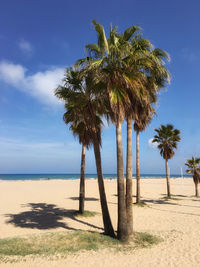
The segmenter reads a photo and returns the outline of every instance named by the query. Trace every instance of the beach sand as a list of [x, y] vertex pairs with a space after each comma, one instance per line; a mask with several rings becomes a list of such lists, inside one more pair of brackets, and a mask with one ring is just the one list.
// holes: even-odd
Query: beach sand
[[[27, 262], [9, 263], [2, 263], [0, 266], [28, 267], [53, 267], [80, 266], [85, 267], [93, 266], [97, 267], [108, 266], [118, 266], [122, 267], [129, 266], [147, 267], [162, 266], [195, 267], [200, 266], [200, 258], [199, 254], [200, 242], [200, 199], [193, 197], [194, 193], [194, 185], [192, 179], [183, 179], [171, 179], [171, 192], [180, 200], [175, 200], [165, 201], [161, 199], [166, 193], [166, 183], [165, 179], [141, 179], [141, 190], [142, 200], [148, 204], [148, 207], [133, 207], [134, 219], [134, 230], [138, 232], [147, 232], [161, 237], [164, 240], [158, 244], [148, 248], [137, 249], [131, 252], [114, 252], [108, 249], [97, 251], [80, 252], [74, 255], [69, 255], [66, 259], [52, 260], [37, 257], [33, 258], [27, 258]], [[45, 218], [45, 212], [50, 211], [54, 214], [58, 211], [63, 210], [66, 212], [74, 209], [78, 209], [79, 180], [49, 180], [47, 181], [0, 181], [0, 238], [19, 236], [25, 236], [40, 233], [63, 231], [70, 231], [70, 229], [77, 229], [97, 231], [102, 232], [102, 220], [101, 215], [81, 219], [82, 222], [77, 221], [72, 218], [65, 216], [58, 221], [52, 216]], [[87, 210], [100, 212], [100, 206], [98, 188], [96, 180], [86, 180], [86, 198], [85, 209]], [[116, 180], [105, 180], [105, 184], [109, 209], [115, 230], [117, 225], [117, 189]], [[21, 216], [30, 217], [30, 225], [24, 225], [21, 220]], [[9, 223], [15, 214], [15, 224]], [[135, 181], [134, 179], [133, 190], [133, 195], [135, 195]], [[39, 211], [40, 219], [34, 217]], [[21, 214], [20, 220], [17, 219]], [[135, 196], [132, 201], [135, 202]]]

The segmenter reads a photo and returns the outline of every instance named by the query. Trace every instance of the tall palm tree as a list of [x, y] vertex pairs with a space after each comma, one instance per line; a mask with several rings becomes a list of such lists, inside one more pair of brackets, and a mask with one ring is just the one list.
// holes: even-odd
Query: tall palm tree
[[134, 122], [134, 129], [136, 133], [136, 203], [140, 203], [141, 199], [140, 188], [140, 168], [139, 149], [139, 133], [145, 130], [147, 126], [151, 121], [154, 114], [155, 114], [155, 110], [149, 103], [148, 105], [144, 107], [140, 105], [135, 107], [137, 108], [137, 111], [134, 113], [136, 114]]
[[[98, 43], [87, 45], [88, 57], [79, 61], [78, 64], [82, 64], [88, 61], [94, 66], [98, 66], [103, 74], [106, 90], [105, 95], [107, 92], [109, 103], [109, 114], [112, 121], [116, 126], [117, 152], [118, 202], [118, 238], [124, 240], [133, 232], [132, 221], [132, 149], [132, 122], [134, 115], [132, 109], [133, 103], [143, 100], [145, 95], [146, 101], [150, 101], [150, 99], [158, 90], [158, 83], [163, 83], [170, 77], [163, 63], [163, 59], [167, 57], [167, 53], [159, 49], [152, 50], [152, 44], [147, 40], [143, 39], [139, 33], [139, 27], [133, 26], [126, 29], [123, 34], [119, 34], [116, 27], [110, 27], [110, 35], [107, 40], [103, 26], [93, 21], [94, 26], [98, 36]], [[127, 123], [127, 150], [126, 203], [125, 202], [124, 174], [121, 125], [126, 115]], [[147, 86], [149, 83], [149, 76], [153, 76], [151, 82], [153, 86]]]
[[[128, 234], [133, 234], [133, 229], [132, 200], [132, 120], [140, 117], [142, 112], [144, 117], [152, 110], [151, 105], [152, 103], [156, 103], [158, 91], [162, 88], [169, 82], [169, 73], [164, 65], [164, 60], [169, 58], [168, 54], [164, 51], [160, 49], [153, 49], [152, 44], [147, 40], [141, 37], [140, 33], [137, 31], [140, 29], [135, 26], [130, 26], [123, 34], [115, 33], [115, 44], [117, 36], [119, 45], [117, 47], [120, 52], [119, 60], [121, 60], [119, 68], [121, 76], [120, 82], [118, 86], [124, 86], [124, 95], [125, 95], [123, 103], [124, 107], [127, 124], [127, 141], [126, 174], [126, 200], [127, 226]], [[140, 106], [140, 113], [138, 116], [138, 111], [137, 106]], [[110, 44], [110, 37], [108, 40], [108, 44]], [[111, 47], [114, 47], [113, 43]]]
[[[113, 227], [111, 221], [109, 213], [108, 208], [105, 191], [102, 171], [101, 160], [100, 145], [101, 147], [101, 135], [102, 121], [101, 117], [103, 109], [104, 108], [99, 100], [101, 97], [97, 98], [94, 92], [96, 87], [96, 75], [91, 71], [86, 72], [81, 70], [75, 70], [69, 69], [66, 73], [64, 80], [65, 83], [64, 86], [59, 86], [56, 91], [56, 95], [67, 102], [65, 106], [68, 112], [69, 106], [77, 116], [80, 117], [83, 123], [86, 128], [86, 133], [87, 137], [93, 145], [96, 163], [100, 200], [102, 212], [104, 227], [105, 234], [114, 237], [115, 235]], [[75, 118], [75, 124], [77, 121]], [[71, 77], [74, 76], [74, 79]]]
[[166, 174], [167, 188], [167, 196], [170, 197], [171, 197], [170, 185], [170, 181], [168, 164], [168, 160], [172, 158], [174, 155], [175, 154], [174, 149], [177, 149], [177, 143], [181, 140], [180, 135], [180, 130], [176, 129], [174, 129], [174, 126], [170, 124], [165, 125], [161, 125], [160, 128], [156, 129], [155, 130], [157, 134], [156, 136], [155, 134], [153, 141], [151, 142], [155, 142], [158, 144], [158, 148], [160, 151], [161, 156], [165, 159]]
[[[132, 84], [136, 85], [141, 84], [135, 68], [132, 74], [135, 78], [133, 81], [133, 77], [129, 78], [128, 65], [129, 61], [128, 56], [131, 54], [132, 46], [131, 42], [136, 35], [139, 29], [137, 26], [132, 26], [125, 30], [123, 34], [119, 34], [116, 28], [111, 25], [109, 38], [105, 39], [105, 34], [103, 26], [94, 22], [95, 28], [98, 34], [98, 44], [103, 44], [98, 46], [100, 52], [99, 55], [101, 62], [101, 68], [105, 81], [109, 104], [109, 115], [116, 128], [117, 165], [118, 201], [118, 238], [121, 240], [127, 240], [133, 232], [132, 196], [132, 123], [133, 117], [130, 111], [132, 105], [129, 97], [127, 93], [127, 86], [131, 78], [132, 78]], [[125, 198], [124, 175], [123, 150], [122, 143], [122, 131], [121, 126], [125, 116], [127, 119], [127, 155], [126, 178], [126, 196]], [[138, 94], [137, 90], [138, 86], [132, 87], [132, 95], [136, 98]], [[94, 51], [93, 46], [87, 46], [90, 50]], [[105, 48], [103, 54], [101, 47]], [[138, 45], [141, 40], [138, 38]]]
[[[126, 181], [126, 203], [127, 217], [128, 231], [130, 234], [133, 230], [132, 217], [132, 121], [134, 118], [134, 128], [142, 127], [141, 131], [145, 130], [144, 125], [148, 124], [150, 114], [153, 109], [151, 105], [156, 103], [159, 90], [164, 87], [169, 80], [169, 74], [167, 70], [163, 65], [164, 59], [168, 59], [168, 54], [161, 50], [160, 55], [155, 48], [152, 52], [151, 43], [147, 40], [136, 37], [132, 39], [131, 42], [132, 46], [130, 55], [126, 59], [125, 70], [124, 75], [127, 81], [127, 93], [131, 103], [131, 106], [126, 113], [127, 127], [127, 158]], [[139, 170], [139, 134], [138, 132], [136, 141], [137, 151], [136, 157], [137, 195], [137, 202], [139, 202], [140, 193], [139, 180], [140, 175]]]
[[[134, 69], [134, 73], [129, 74], [127, 66], [130, 61], [128, 57], [132, 53], [133, 46], [131, 43], [133, 38], [140, 28], [136, 26], [132, 26], [125, 30], [123, 34], [119, 34], [116, 28], [111, 25], [109, 38], [107, 40], [103, 26], [93, 21], [94, 26], [97, 32], [98, 38], [98, 44], [94, 44], [86, 46], [90, 56], [93, 56], [93, 63], [96, 67], [97, 63], [104, 75], [106, 91], [109, 102], [109, 116], [116, 126], [117, 158], [118, 208], [118, 238], [121, 240], [126, 240], [133, 233], [132, 212], [132, 132], [132, 114], [128, 112], [131, 110], [131, 102], [127, 92], [127, 85], [132, 77], [132, 85], [138, 85], [136, 86], [132, 86], [132, 96], [137, 97], [138, 93], [137, 90], [140, 83], [139, 79], [137, 79], [137, 69]], [[127, 144], [126, 191], [126, 200], [125, 198], [124, 173], [122, 139], [122, 134], [121, 125], [125, 117], [125, 114], [129, 114], [127, 117]], [[148, 42], [135, 37], [138, 45], [135, 45], [135, 50], [145, 44], [150, 44]], [[133, 65], [133, 59], [130, 65]], [[139, 50], [137, 54], [139, 56]]]
[[198, 185], [200, 182], [200, 158], [191, 157], [193, 158], [191, 159], [187, 159], [187, 162], [184, 164], [189, 168], [185, 171], [188, 172], [186, 173], [193, 174], [193, 179], [195, 186], [195, 196], [198, 197], [199, 197]]
[[[79, 143], [82, 144], [81, 162], [80, 179], [79, 201], [79, 213], [82, 214], [84, 213], [85, 195], [85, 149], [89, 147], [92, 143], [90, 138], [88, 138], [88, 131], [87, 126], [84, 121], [82, 114], [78, 113], [74, 106], [73, 101], [73, 94], [59, 86], [55, 92], [56, 96], [60, 98], [64, 98], [66, 102], [65, 107], [66, 111], [63, 116], [63, 119], [65, 123], [70, 125], [70, 129], [73, 133], [73, 135], [79, 139]], [[70, 69], [66, 70], [66, 76], [65, 78], [70, 86], [73, 86], [74, 88], [79, 86], [79, 81], [77, 73], [72, 71], [73, 70]]]
[[[121, 76], [121, 79], [118, 87], [123, 86], [125, 96], [123, 102], [127, 124], [127, 146], [126, 169], [126, 200], [127, 226], [128, 234], [133, 234], [132, 195], [132, 122], [134, 118], [138, 121], [143, 112], [143, 122], [145, 115], [148, 119], [148, 114], [150, 114], [152, 109], [151, 104], [156, 103], [158, 91], [169, 82], [169, 74], [164, 64], [164, 60], [168, 58], [168, 54], [164, 51], [160, 49], [152, 49], [151, 43], [147, 40], [141, 37], [136, 26], [131, 26], [122, 34], [116, 33], [119, 44], [117, 48], [121, 52], [119, 60], [121, 60], [119, 68]], [[138, 114], [139, 110], [136, 106], [140, 106], [140, 113]], [[108, 44], [110, 44], [109, 39], [108, 40]]]
[[[122, 132], [121, 125], [124, 119], [125, 115], [125, 104], [128, 100], [128, 99], [125, 93], [126, 82], [125, 79], [122, 79], [122, 70], [120, 64], [121, 64], [122, 52], [120, 49], [121, 44], [120, 41], [120, 36], [116, 34], [116, 28], [111, 26], [110, 31], [110, 35], [109, 39], [106, 39], [105, 32], [103, 26], [93, 21], [94, 26], [97, 33], [98, 39], [98, 44], [87, 45], [86, 48], [89, 54], [92, 58], [92, 65], [98, 66], [102, 73], [103, 79], [105, 86], [105, 93], [107, 96], [107, 113], [112, 121], [116, 126], [116, 136], [117, 158], [117, 178], [118, 200], [118, 238], [123, 241], [128, 239], [126, 208], [125, 198], [124, 175], [123, 155], [122, 140]], [[133, 27], [132, 31], [136, 31], [138, 29]]]

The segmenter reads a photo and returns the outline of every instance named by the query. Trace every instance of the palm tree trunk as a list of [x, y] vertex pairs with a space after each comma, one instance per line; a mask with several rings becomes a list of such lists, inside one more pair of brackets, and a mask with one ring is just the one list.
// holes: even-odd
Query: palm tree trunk
[[195, 183], [195, 196], [198, 197], [199, 197], [198, 187], [198, 183]]
[[124, 182], [124, 176], [123, 159], [123, 155], [122, 136], [121, 123], [118, 122], [116, 125], [116, 129], [117, 149], [117, 180], [118, 200], [118, 239], [122, 241], [126, 241], [128, 238], [127, 224], [126, 209], [125, 201]]
[[167, 188], [167, 196], [170, 197], [171, 197], [170, 186], [170, 181], [169, 172], [168, 163], [168, 159], [166, 159], [166, 174]]
[[94, 151], [96, 163], [99, 190], [101, 207], [102, 211], [103, 221], [105, 234], [111, 236], [111, 237], [115, 237], [115, 234], [110, 217], [108, 208], [107, 203], [104, 185], [102, 170], [101, 161], [100, 147], [98, 142], [97, 138], [94, 138]]
[[134, 234], [133, 233], [133, 221], [132, 196], [132, 118], [127, 118], [127, 145], [126, 170], [126, 204], [127, 222], [127, 227], [128, 235]]
[[79, 201], [79, 213], [83, 214], [84, 212], [84, 208], [85, 192], [85, 145], [82, 145], [82, 150], [81, 163], [81, 167], [80, 184]]
[[136, 199], [136, 203], [139, 203], [140, 201], [140, 196], [141, 198], [140, 193], [140, 166], [139, 151], [139, 131], [137, 131], [136, 134], [136, 180], [137, 186]]

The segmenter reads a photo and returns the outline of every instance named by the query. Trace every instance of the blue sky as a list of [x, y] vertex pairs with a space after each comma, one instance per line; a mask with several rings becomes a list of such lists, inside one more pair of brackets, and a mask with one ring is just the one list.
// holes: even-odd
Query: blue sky
[[[141, 173], [165, 173], [164, 161], [160, 156], [158, 151], [149, 144], [149, 140], [154, 136], [154, 129], [162, 124], [171, 123], [177, 128], [181, 130], [181, 141], [173, 159], [169, 163], [172, 174], [180, 173], [180, 167], [184, 167], [185, 160], [193, 155], [200, 156], [200, 113], [199, 109], [200, 89], [199, 81], [200, 73], [200, 29], [200, 18], [199, 14], [200, 4], [199, 0], [183, 1], [163, 1], [159, 0], [143, 1], [126, 0], [120, 1], [87, 1], [42, 0], [30, 1], [23, 0], [17, 1], [1, 1], [0, 8], [0, 163], [0, 173], [79, 173], [81, 147], [73, 137], [67, 126], [63, 123], [62, 118], [64, 110], [63, 105], [53, 96], [53, 90], [60, 82], [63, 77], [65, 67], [72, 65], [77, 59], [84, 57], [84, 46], [89, 43], [96, 42], [96, 35], [91, 23], [92, 19], [96, 19], [100, 23], [108, 30], [110, 23], [118, 25], [119, 32], [131, 25], [137, 25], [142, 26], [144, 37], [149, 38], [154, 45], [167, 51], [171, 55], [171, 60], [168, 66], [172, 76], [171, 84], [160, 94], [157, 110], [157, 115], [144, 133], [140, 137]], [[102, 157], [104, 173], [116, 173], [115, 129], [112, 125], [103, 129], [103, 138]], [[93, 151], [89, 150], [86, 156], [86, 173], [96, 173]], [[126, 143], [126, 124], [123, 128], [123, 134], [124, 150]], [[135, 149], [135, 133], [133, 139], [133, 152]], [[133, 164], [135, 173], [135, 151], [134, 153]]]

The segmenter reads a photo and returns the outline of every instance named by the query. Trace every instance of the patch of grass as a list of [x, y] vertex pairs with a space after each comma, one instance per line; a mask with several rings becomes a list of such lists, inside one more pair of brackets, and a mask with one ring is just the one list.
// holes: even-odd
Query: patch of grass
[[74, 214], [75, 217], [92, 217], [100, 214], [98, 212], [88, 211], [86, 209], [86, 212], [85, 210], [83, 214], [78, 211], [75, 211]]
[[174, 197], [169, 197], [165, 196], [165, 197], [160, 198], [167, 201], [170, 200], [182, 200], [180, 198]]
[[161, 242], [162, 239], [158, 237], [145, 232], [144, 233], [142, 232], [138, 232], [140, 233], [135, 233], [135, 242], [137, 246], [141, 247], [145, 248], [143, 247], [148, 247], [158, 243]]
[[35, 257], [33, 256], [48, 257], [65, 257], [71, 253], [75, 253], [79, 251], [87, 250], [97, 250], [105, 248], [113, 249], [117, 251], [129, 251], [138, 248], [142, 248], [157, 244], [160, 240], [159, 238], [150, 234], [146, 233], [134, 233], [132, 240], [128, 243], [123, 243], [118, 240], [96, 232], [78, 231], [74, 231], [72, 232], [63, 232], [51, 233], [26, 237], [0, 239], [0, 262], [11, 262], [22, 261], [26, 260], [26, 256]]
[[[25, 238], [12, 238], [0, 239], [0, 260], [5, 262], [8, 256], [16, 256], [22, 257], [30, 255], [50, 256], [60, 254], [64, 256], [70, 253], [74, 253], [83, 250], [96, 250], [101, 248], [110, 247], [114, 247], [119, 241], [117, 240], [99, 233], [83, 231], [75, 231], [71, 232], [67, 232], [51, 233], [39, 235], [30, 236]], [[11, 257], [9, 261], [14, 258]]]
[[148, 205], [144, 202], [142, 201], [138, 203], [134, 203], [135, 206], [142, 207], [147, 207]]

